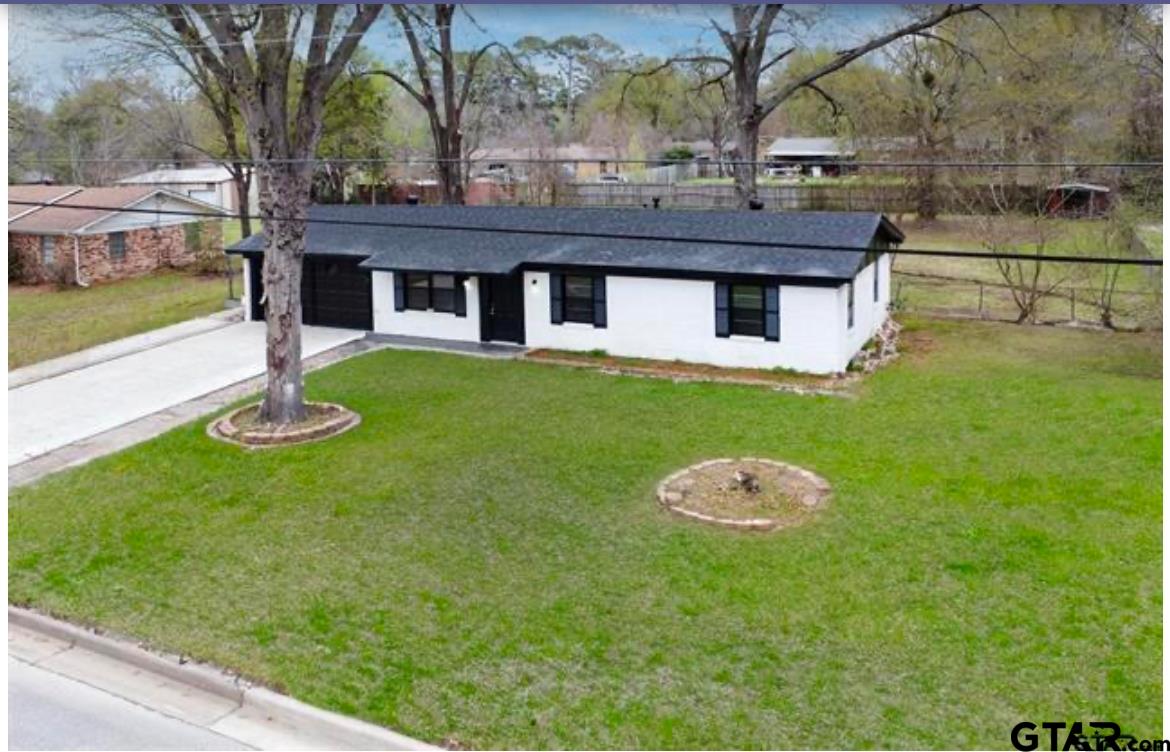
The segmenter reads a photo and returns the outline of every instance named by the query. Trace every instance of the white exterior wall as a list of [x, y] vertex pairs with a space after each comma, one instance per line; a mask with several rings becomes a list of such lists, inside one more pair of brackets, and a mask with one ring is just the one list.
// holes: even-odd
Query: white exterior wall
[[[855, 286], [855, 313], [853, 326], [843, 328], [843, 335], [840, 346], [841, 358], [846, 365], [852, 358], [878, 330], [887, 317], [890, 300], [890, 287], [891, 257], [889, 253], [881, 255], [875, 264], [871, 264], [861, 270], [853, 282]], [[847, 284], [840, 287], [838, 304], [842, 323], [847, 324], [848, 298]], [[874, 301], [873, 286], [875, 266], [880, 269], [878, 299]]]
[[452, 313], [414, 310], [396, 311], [394, 307], [394, 273], [385, 271], [373, 271], [372, 276], [373, 318], [375, 332], [429, 338], [478, 342], [480, 338], [479, 303], [479, 280], [475, 277], [469, 277], [465, 285], [467, 316], [459, 317]]
[[247, 256], [241, 256], [237, 258], [242, 259], [243, 274], [242, 279], [243, 291], [241, 295], [241, 300], [243, 308], [244, 321], [248, 321], [252, 320], [251, 292], [251, 264]]
[[204, 219], [216, 219], [220, 217], [204, 206], [193, 204], [183, 199], [162, 195], [157, 195], [143, 200], [128, 207], [137, 210], [133, 212], [117, 212], [83, 228], [82, 234], [103, 234], [147, 228], [179, 225], [203, 220], [204, 218], [187, 214], [153, 214], [143, 210], [155, 210], [171, 212], [196, 212], [206, 215]]
[[579, 350], [602, 349], [613, 355], [706, 363], [730, 367], [785, 368], [821, 373], [843, 370], [848, 360], [842, 356], [844, 312], [838, 287], [780, 286], [780, 342], [771, 342], [752, 337], [715, 337], [715, 286], [712, 280], [688, 280], [619, 276], [607, 276], [606, 285], [608, 328], [576, 323], [550, 324], [549, 274], [531, 271], [524, 274], [526, 343], [528, 347]]

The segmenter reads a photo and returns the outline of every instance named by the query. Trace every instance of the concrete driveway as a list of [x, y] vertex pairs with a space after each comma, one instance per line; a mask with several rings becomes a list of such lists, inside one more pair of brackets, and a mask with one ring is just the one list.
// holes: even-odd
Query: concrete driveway
[[[265, 371], [264, 323], [244, 322], [170, 342], [14, 388], [9, 390], [9, 467], [67, 445], [261, 374]], [[303, 353], [306, 358], [365, 336], [361, 331], [311, 327], [303, 328]]]

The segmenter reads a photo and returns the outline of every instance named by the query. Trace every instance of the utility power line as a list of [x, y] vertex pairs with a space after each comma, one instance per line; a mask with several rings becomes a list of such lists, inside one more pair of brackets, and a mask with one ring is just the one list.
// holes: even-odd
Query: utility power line
[[617, 165], [682, 166], [693, 164], [715, 167], [719, 164], [726, 166], [835, 166], [889, 168], [1065, 168], [1162, 169], [1163, 163], [1158, 161], [1106, 162], [972, 161], [862, 161], [825, 159], [809, 160], [738, 160], [730, 159], [699, 162], [685, 160], [596, 158], [493, 157], [489, 155], [454, 158], [315, 157], [307, 158], [270, 158], [262, 160], [203, 157], [177, 160], [174, 156], [149, 157], [64, 158], [60, 157], [23, 159], [10, 155], [9, 164], [24, 163], [31, 164], [155, 163], [172, 164], [179, 162], [207, 162], [250, 165], [265, 164], [374, 164], [415, 166], [442, 163], [472, 164], [482, 162], [514, 164], [562, 164], [603, 163]]
[[[717, 238], [664, 236], [660, 235], [525, 228], [487, 227], [472, 225], [444, 225], [422, 222], [357, 220], [324, 218], [276, 216], [267, 218], [249, 214], [247, 218], [261, 221], [296, 222], [302, 221], [308, 224], [372, 227], [388, 229], [421, 229], [445, 232], [480, 232], [532, 236], [648, 241], [773, 249], [795, 249], [855, 253], [868, 253], [879, 249], [861, 246], [803, 243], [785, 243]], [[1102, 256], [1052, 255], [1033, 253], [896, 248], [887, 250], [892, 254], [950, 258], [1037, 261], [1057, 263], [1108, 264], [1135, 266], [1160, 267], [1163, 263], [1161, 258], [1126, 258]], [[33, 207], [212, 218], [238, 218], [238, 214], [217, 215], [187, 210], [142, 209], [86, 204], [70, 204], [9, 200], [9, 205]], [[660, 211], [665, 214], [672, 210], [643, 209], [648, 212]], [[750, 212], [745, 212], [745, 219], [750, 218]]]

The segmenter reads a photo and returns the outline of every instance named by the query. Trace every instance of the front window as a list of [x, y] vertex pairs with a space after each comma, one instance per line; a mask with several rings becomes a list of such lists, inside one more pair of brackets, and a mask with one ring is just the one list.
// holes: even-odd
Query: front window
[[847, 324], [848, 328], [852, 328], [854, 324], [854, 312], [855, 306], [854, 285], [852, 282], [848, 284], [847, 301]]
[[405, 297], [404, 304], [406, 309], [411, 310], [456, 313], [457, 304], [457, 285], [459, 281], [454, 274], [406, 272], [404, 276]]
[[121, 232], [117, 232], [109, 234], [109, 253], [112, 260], [119, 261], [124, 259], [126, 250], [125, 243], [125, 235]]
[[880, 279], [880, 256], [874, 263], [873, 301], [878, 303], [880, 295], [879, 293]]
[[568, 322], [594, 324], [594, 278], [587, 276], [565, 275], [564, 280], [564, 320]]
[[752, 285], [736, 285], [731, 286], [730, 295], [731, 299], [730, 322], [730, 330], [732, 334], [746, 336], [761, 337], [765, 335], [764, 318], [764, 290], [762, 286]]
[[406, 273], [405, 277], [406, 291], [406, 309], [427, 311], [430, 307], [429, 284], [429, 275], [425, 273]]
[[43, 265], [48, 266], [52, 264], [54, 260], [54, 238], [51, 236], [41, 236], [40, 241], [41, 259]]
[[455, 276], [450, 274], [435, 274], [431, 276], [432, 294], [432, 308], [438, 312], [455, 312]]

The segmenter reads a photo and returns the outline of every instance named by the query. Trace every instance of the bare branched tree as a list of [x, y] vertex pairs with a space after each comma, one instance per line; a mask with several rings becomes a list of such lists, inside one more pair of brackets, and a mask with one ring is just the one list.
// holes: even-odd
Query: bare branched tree
[[712, 66], [708, 63], [699, 62], [691, 64], [688, 69], [688, 76], [693, 79], [685, 94], [684, 103], [691, 116], [702, 125], [703, 133], [712, 143], [712, 156], [717, 166], [717, 176], [723, 178], [725, 169], [724, 156], [729, 135], [733, 125], [733, 111], [732, 102], [726, 76], [713, 75]]
[[[1007, 288], [1017, 312], [1015, 324], [1037, 323], [1041, 303], [1068, 280], [1066, 268], [1059, 265], [1057, 272], [1044, 264], [1045, 256], [1059, 235], [1059, 220], [1048, 217], [1042, 205], [1029, 215], [1021, 218], [996, 185], [990, 187], [992, 211], [980, 216], [979, 224], [983, 247], [997, 256], [994, 261], [997, 270]], [[1022, 259], [1008, 256], [1028, 252], [1034, 253], [1034, 259]]]
[[486, 44], [469, 53], [459, 53], [454, 48], [452, 30], [457, 8], [456, 4], [436, 4], [429, 7], [431, 17], [427, 19], [422, 8], [396, 4], [391, 7], [409, 46], [414, 72], [411, 78], [389, 69], [372, 70], [369, 74], [387, 76], [409, 94], [426, 112], [432, 138], [442, 201], [446, 204], [463, 204], [466, 178], [463, 173], [464, 143], [463, 116], [477, 78], [477, 68], [483, 58], [492, 48], [502, 47], [497, 41]]
[[[776, 24], [786, 10], [783, 4], [734, 4], [730, 6], [732, 19], [729, 27], [711, 19], [711, 24], [722, 44], [722, 53], [675, 56], [658, 67], [630, 75], [651, 75], [666, 67], [683, 63], [701, 63], [716, 66], [721, 70], [717, 77], [730, 79], [735, 112], [736, 140], [739, 157], [734, 169], [736, 194], [739, 206], [744, 209], [757, 198], [758, 151], [761, 124], [777, 108], [800, 91], [808, 89], [835, 104], [833, 99], [817, 82], [872, 52], [904, 38], [922, 34], [948, 18], [981, 9], [980, 4], [949, 4], [886, 33], [878, 35], [858, 45], [838, 51], [827, 61], [782, 83], [767, 93], [761, 92], [761, 76], [799, 50], [791, 32], [786, 33]], [[785, 43], [779, 51], [769, 50], [770, 43], [776, 35], [785, 37]]]
[[[1089, 233], [1083, 242], [1091, 246], [1083, 249], [1089, 255], [1107, 255], [1120, 258], [1151, 258], [1151, 253], [1138, 234], [1140, 212], [1118, 200], [1110, 209], [1109, 213], [1100, 229], [1100, 235]], [[1117, 286], [1121, 270], [1121, 264], [1105, 264], [1090, 268], [1085, 280], [1092, 295], [1092, 302], [1097, 310], [1099, 323], [1106, 328], [1113, 330], [1116, 326], [1115, 317], [1118, 312], [1116, 301]]]
[[252, 234], [249, 200], [253, 176], [248, 163], [247, 146], [244, 142], [239, 113], [229, 91], [220, 84], [198, 48], [185, 44], [168, 18], [169, 13], [163, 5], [137, 4], [91, 6], [80, 22], [68, 23], [68, 35], [78, 39], [94, 39], [112, 43], [106, 62], [116, 69], [139, 71], [155, 65], [172, 66], [179, 70], [194, 87], [216, 123], [220, 144], [215, 149], [192, 139], [175, 144], [201, 153], [223, 164], [230, 173], [235, 191], [237, 211], [243, 238]]
[[[184, 47], [195, 55], [242, 115], [251, 155], [260, 183], [260, 214], [267, 245], [263, 264], [267, 333], [267, 386], [259, 417], [263, 422], [291, 424], [305, 418], [301, 353], [301, 280], [313, 163], [322, 132], [323, 109], [327, 95], [381, 10], [381, 5], [355, 5], [351, 9], [337, 5], [296, 6], [284, 5], [166, 5], [166, 20]], [[300, 81], [293, 81], [294, 60], [302, 43], [305, 49]]]

